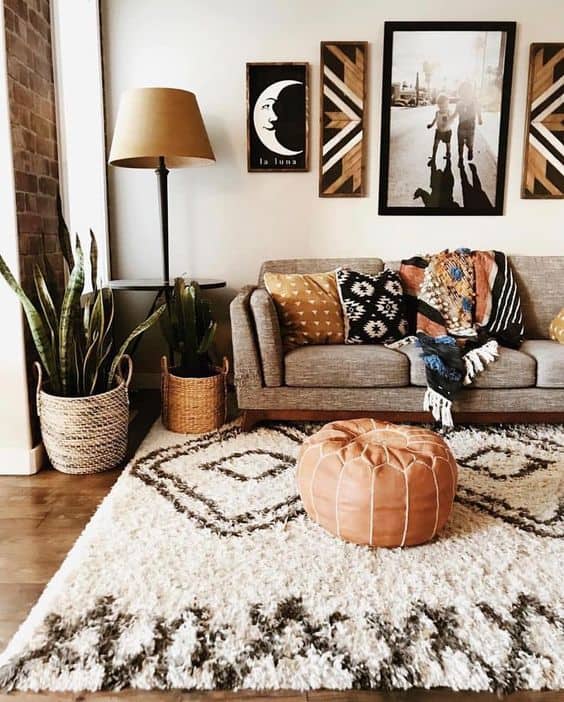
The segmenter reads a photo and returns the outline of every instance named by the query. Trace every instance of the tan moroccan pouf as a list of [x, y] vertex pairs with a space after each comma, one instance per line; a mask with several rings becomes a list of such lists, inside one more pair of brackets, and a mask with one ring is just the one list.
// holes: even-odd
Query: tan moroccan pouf
[[307, 514], [329, 532], [347, 541], [373, 546], [398, 547], [420, 544], [430, 540], [443, 528], [451, 512], [456, 488], [458, 471], [456, 461], [444, 440], [434, 432], [417, 426], [401, 426], [369, 419], [331, 422], [306, 440], [300, 450], [297, 463], [297, 483]]

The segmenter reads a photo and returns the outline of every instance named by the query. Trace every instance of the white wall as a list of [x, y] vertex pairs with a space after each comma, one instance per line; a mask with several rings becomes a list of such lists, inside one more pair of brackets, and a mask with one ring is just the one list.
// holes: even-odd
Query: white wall
[[[32, 462], [32, 443], [30, 425], [21, 309], [17, 297], [0, 278], [0, 308], [2, 312], [2, 342], [0, 346], [0, 474], [36, 472]], [[0, 180], [0, 211], [1, 253], [14, 274], [18, 276], [18, 233], [16, 216], [12, 153], [9, 114], [5, 50], [4, 13], [0, 10], [0, 169], [2, 173]]]
[[[529, 44], [534, 41], [562, 41], [563, 5], [560, 0], [474, 0], [471, 4], [446, 0], [396, 0], [392, 2], [369, 0], [239, 0], [166, 0], [102, 0], [106, 104], [109, 135], [113, 127], [120, 94], [129, 87], [159, 85], [191, 89], [197, 94], [218, 162], [209, 168], [172, 171], [170, 178], [171, 268], [174, 275], [188, 270], [195, 275], [225, 277], [231, 290], [223, 296], [216, 294], [224, 321], [227, 296], [243, 284], [255, 281], [260, 262], [266, 258], [305, 256], [375, 256], [391, 258], [462, 245], [528, 254], [564, 254], [564, 201], [521, 201], [520, 192]], [[384, 20], [514, 20], [518, 22], [509, 140], [505, 217], [381, 217], [377, 215], [382, 48]], [[366, 40], [370, 42], [368, 175], [370, 195], [363, 199], [322, 199], [318, 198], [319, 46], [320, 40]], [[246, 168], [245, 65], [246, 61], [309, 61], [311, 65], [311, 172], [303, 174], [248, 174]], [[160, 274], [159, 224], [155, 177], [150, 171], [111, 168], [109, 183], [113, 277], [148, 277]], [[122, 314], [132, 320], [149, 300], [129, 297], [122, 302]], [[149, 340], [139, 363], [141, 371], [156, 368], [156, 359]]]

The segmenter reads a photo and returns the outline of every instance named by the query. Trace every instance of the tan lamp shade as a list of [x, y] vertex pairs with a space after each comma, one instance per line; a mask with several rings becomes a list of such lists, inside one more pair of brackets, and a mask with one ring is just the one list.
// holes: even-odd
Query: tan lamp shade
[[216, 160], [214, 155], [203, 121], [195, 95], [191, 92], [173, 88], [138, 88], [127, 91], [121, 98], [109, 159], [110, 165], [135, 168], [159, 168], [159, 157], [164, 157], [167, 168], [178, 168], [196, 165], [203, 165]]

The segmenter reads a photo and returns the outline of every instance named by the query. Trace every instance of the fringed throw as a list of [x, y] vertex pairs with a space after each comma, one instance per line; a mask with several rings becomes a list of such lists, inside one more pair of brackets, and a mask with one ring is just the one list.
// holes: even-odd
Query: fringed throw
[[401, 262], [400, 273], [406, 296], [410, 335], [390, 346], [396, 349], [415, 341], [421, 350], [426, 369], [427, 387], [423, 409], [431, 411], [435, 420], [446, 427], [453, 426], [452, 402], [463, 386], [471, 384], [476, 376], [498, 357], [498, 343], [517, 349], [523, 339], [524, 327], [518, 290], [506, 254], [495, 251], [471, 251], [466, 248], [423, 257], [419, 256]]

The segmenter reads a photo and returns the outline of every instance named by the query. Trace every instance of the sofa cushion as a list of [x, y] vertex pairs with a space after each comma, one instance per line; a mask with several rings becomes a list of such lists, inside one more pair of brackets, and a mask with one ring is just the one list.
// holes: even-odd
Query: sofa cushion
[[284, 349], [289, 349], [308, 344], [342, 344], [344, 340], [344, 320], [334, 272], [305, 274], [283, 274], [268, 272], [264, 278], [265, 285], [275, 304], [279, 319]]
[[510, 260], [517, 283], [520, 296], [525, 327], [525, 337], [529, 339], [548, 339], [550, 322], [558, 313], [564, 301], [564, 256], [517, 256], [511, 255]]
[[[485, 368], [485, 370], [477, 375], [469, 388], [519, 388], [536, 386], [536, 363], [529, 354], [500, 346], [498, 359]], [[414, 344], [410, 344], [399, 350], [409, 358], [410, 364], [410, 381], [412, 385], [423, 387], [427, 385], [426, 381], [425, 366], [421, 354], [421, 350]]]
[[368, 343], [389, 343], [404, 337], [407, 332], [403, 291], [398, 273], [388, 270], [372, 275], [340, 267], [336, 272], [337, 285], [343, 308], [345, 323], [345, 343], [357, 344]]
[[535, 359], [537, 366], [537, 386], [547, 388], [564, 388], [564, 346], [555, 341], [547, 340], [529, 340], [522, 343], [521, 350]]
[[289, 351], [285, 357], [285, 382], [287, 386], [302, 387], [403, 387], [409, 385], [409, 361], [402, 353], [378, 345], [334, 345], [330, 346], [306, 346]]

